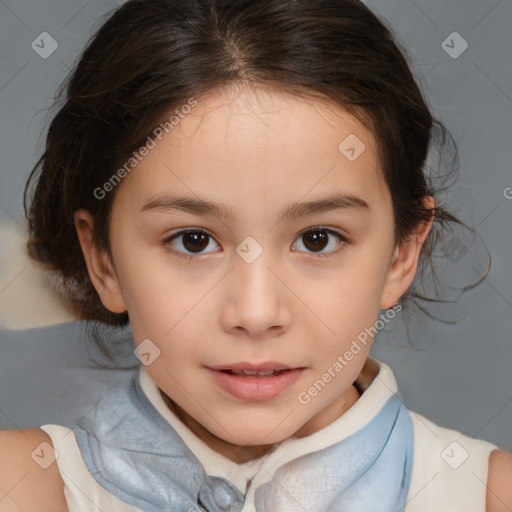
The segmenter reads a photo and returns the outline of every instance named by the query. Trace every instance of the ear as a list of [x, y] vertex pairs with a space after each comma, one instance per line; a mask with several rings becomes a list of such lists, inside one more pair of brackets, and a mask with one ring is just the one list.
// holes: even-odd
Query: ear
[[[433, 213], [428, 221], [423, 221], [418, 225], [417, 229], [404, 240], [401, 245], [396, 247], [390, 265], [386, 279], [380, 306], [383, 309], [390, 309], [400, 298], [407, 290], [413, 281], [417, 271], [421, 249], [432, 227], [434, 217]], [[430, 208], [434, 208], [435, 204], [433, 197], [429, 196], [425, 196], [423, 200], [425, 207]]]
[[74, 217], [74, 222], [91, 281], [93, 285], [98, 293], [103, 304], [108, 310], [114, 313], [122, 313], [126, 311], [126, 307], [119, 282], [109, 254], [106, 250], [98, 247], [95, 242], [93, 216], [86, 210], [82, 209], [75, 212]]

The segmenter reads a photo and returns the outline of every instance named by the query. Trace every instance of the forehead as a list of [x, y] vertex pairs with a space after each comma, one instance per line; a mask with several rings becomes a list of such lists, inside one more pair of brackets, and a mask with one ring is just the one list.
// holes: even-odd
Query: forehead
[[[139, 204], [167, 191], [178, 191], [230, 203], [235, 211], [259, 202], [269, 207], [284, 197], [291, 199], [310, 198], [335, 191], [359, 196], [364, 195], [368, 203], [384, 199], [387, 191], [382, 177], [375, 138], [355, 116], [329, 102], [299, 97], [278, 89], [240, 86], [231, 86], [216, 90], [196, 99], [193, 108], [176, 108], [162, 116], [162, 126], [173, 127], [164, 132], [159, 139], [153, 138], [156, 144], [123, 182], [121, 188], [132, 204]], [[173, 123], [164, 124], [172, 118]]]

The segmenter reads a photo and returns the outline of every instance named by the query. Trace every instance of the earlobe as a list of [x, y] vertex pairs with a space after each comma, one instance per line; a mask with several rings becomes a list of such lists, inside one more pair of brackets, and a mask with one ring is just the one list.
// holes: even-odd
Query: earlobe
[[[389, 268], [384, 288], [380, 307], [383, 309], [390, 309], [402, 296], [407, 290], [413, 281], [417, 271], [420, 253], [425, 241], [432, 227], [434, 217], [433, 212], [429, 220], [420, 222], [416, 230], [407, 237], [400, 245], [396, 247]], [[425, 207], [432, 209], [435, 205], [434, 199], [430, 196], [425, 196], [424, 201]]]
[[119, 281], [114, 269], [110, 256], [106, 250], [98, 247], [95, 241], [93, 216], [86, 210], [82, 209], [75, 212], [74, 217], [74, 223], [80, 243], [91, 281], [97, 292], [104, 306], [110, 311], [114, 313], [122, 313], [126, 311], [126, 308]]

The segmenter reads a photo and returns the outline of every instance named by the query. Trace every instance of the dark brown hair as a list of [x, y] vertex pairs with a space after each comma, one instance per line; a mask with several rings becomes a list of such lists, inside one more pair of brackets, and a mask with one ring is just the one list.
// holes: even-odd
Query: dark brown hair
[[[374, 133], [378, 144], [382, 172], [391, 193], [394, 211], [396, 243], [400, 243], [422, 221], [434, 217], [434, 226], [422, 250], [422, 262], [428, 260], [446, 221], [463, 224], [439, 204], [433, 211], [423, 207], [422, 198], [436, 193], [425, 170], [427, 154], [436, 145], [449, 147], [453, 160], [446, 178], [455, 170], [456, 156], [455, 144], [442, 124], [433, 117], [408, 65], [405, 52], [395, 41], [390, 28], [358, 0], [130, 0], [110, 14], [88, 43], [76, 65], [59, 90], [54, 108], [59, 108], [49, 126], [44, 153], [35, 166], [27, 182], [24, 199], [29, 231], [28, 250], [31, 257], [59, 275], [62, 290], [83, 319], [123, 327], [128, 321], [127, 314], [112, 314], [103, 306], [89, 278], [73, 222], [73, 213], [83, 207], [93, 214], [97, 244], [109, 251], [109, 215], [115, 190], [99, 200], [92, 191], [108, 181], [122, 163], [143, 145], [151, 131], [162, 119], [162, 115], [213, 89], [237, 82], [276, 87], [304, 98], [325, 99], [349, 111]], [[35, 180], [28, 212], [27, 197], [30, 183]], [[406, 295], [423, 298], [411, 286]]]

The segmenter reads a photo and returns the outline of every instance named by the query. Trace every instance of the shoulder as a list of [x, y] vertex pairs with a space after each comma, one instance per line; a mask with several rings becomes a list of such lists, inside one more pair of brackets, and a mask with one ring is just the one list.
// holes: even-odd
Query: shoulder
[[[495, 480], [493, 474], [497, 467], [494, 461], [498, 447], [493, 443], [481, 439], [470, 437], [456, 430], [440, 425], [417, 413], [410, 410], [414, 426], [414, 453], [409, 495], [410, 499], [406, 512], [422, 512], [436, 510], [456, 510], [501, 512], [500, 509], [490, 508], [493, 504], [488, 504], [491, 491], [487, 489], [486, 482]], [[512, 508], [503, 508], [503, 512], [512, 512]]]
[[509, 512], [512, 508], [512, 453], [498, 449], [494, 449], [489, 456], [489, 468], [487, 485], [486, 506], [486, 512]]
[[40, 428], [30, 429], [6, 430], [0, 431], [0, 512], [20, 512], [24, 510], [38, 510], [38, 512], [60, 512], [68, 511], [64, 491], [64, 485], [55, 458], [52, 441], [49, 435]]

